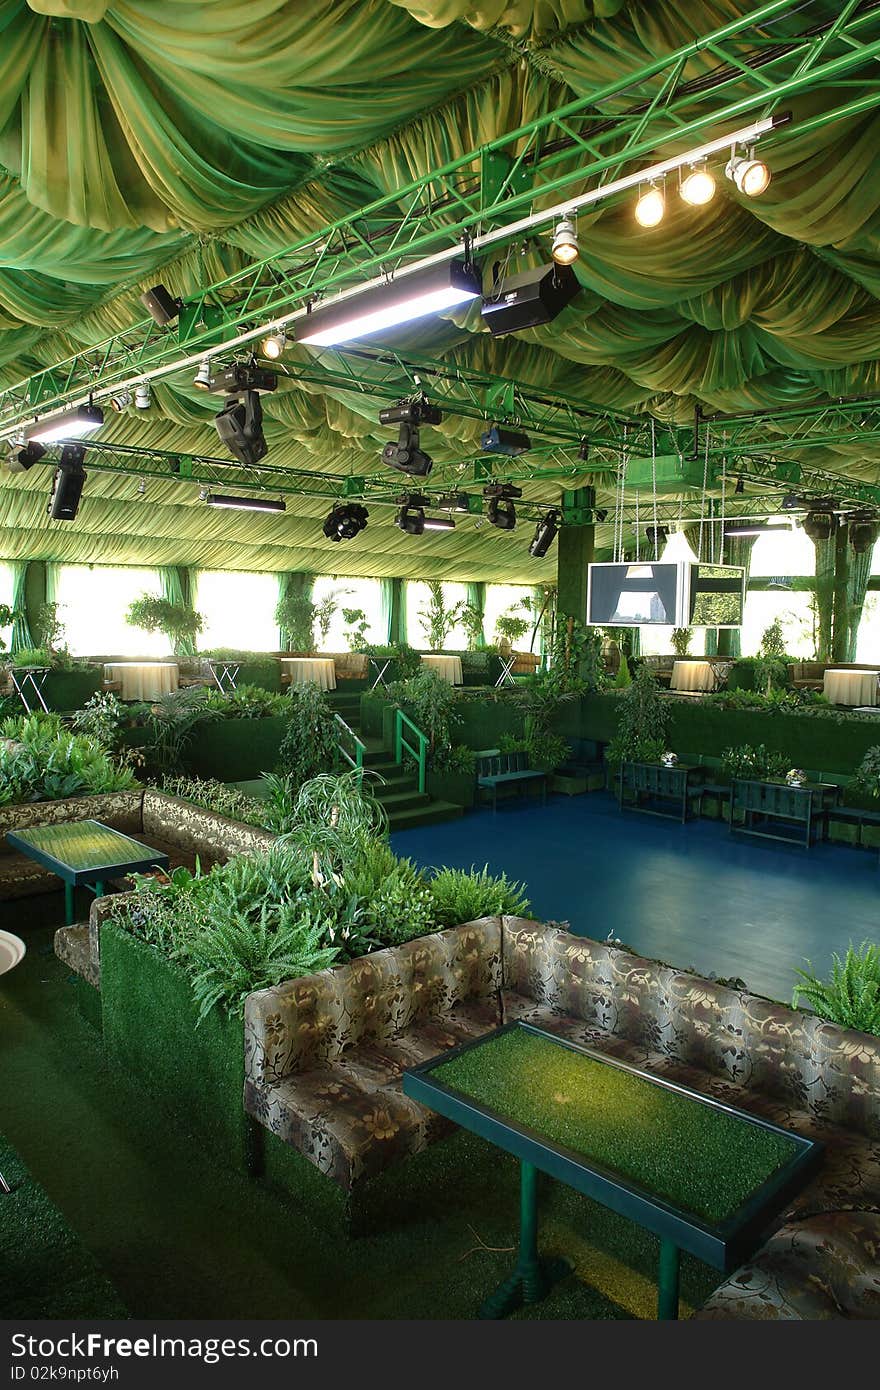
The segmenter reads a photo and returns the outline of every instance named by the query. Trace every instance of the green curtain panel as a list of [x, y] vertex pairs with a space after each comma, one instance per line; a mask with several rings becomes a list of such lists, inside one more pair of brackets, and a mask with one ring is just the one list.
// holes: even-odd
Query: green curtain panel
[[[185, 569], [178, 566], [163, 566], [159, 570], [161, 596], [171, 603], [193, 610], [193, 596], [195, 591], [191, 581], [191, 574]], [[182, 656], [194, 656], [197, 649], [196, 640], [190, 637], [183, 637], [177, 644], [178, 654]]]
[[868, 581], [870, 577], [874, 545], [878, 534], [878, 527], [873, 529], [873, 540], [867, 550], [857, 553], [850, 546], [848, 558], [846, 596], [846, 628], [845, 661], [855, 663], [859, 628], [862, 616]]
[[24, 649], [34, 647], [34, 640], [28, 622], [26, 600], [27, 561], [16, 561], [11, 564], [13, 585], [11, 606], [15, 615], [10, 640], [10, 649], [12, 656]]
[[815, 558], [815, 590], [818, 615], [817, 644], [817, 656], [820, 661], [831, 660], [834, 606], [835, 559], [835, 539], [833, 535], [829, 540], [814, 540]]
[[480, 631], [477, 641], [478, 648], [484, 648], [488, 645], [485, 632], [485, 617], [487, 586], [484, 582], [468, 582], [465, 601], [480, 614]]
[[405, 581], [399, 577], [381, 579], [381, 609], [385, 635], [385, 643], [395, 645], [405, 644], [407, 640]]

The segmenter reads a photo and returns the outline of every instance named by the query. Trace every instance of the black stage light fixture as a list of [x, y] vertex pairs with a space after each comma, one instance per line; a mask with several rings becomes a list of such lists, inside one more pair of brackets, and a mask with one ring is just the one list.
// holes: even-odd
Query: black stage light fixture
[[18, 450], [10, 454], [7, 460], [7, 470], [14, 473], [27, 471], [43, 458], [46, 452], [46, 447], [42, 444], [35, 440], [31, 440]]
[[590, 445], [588, 437], [583, 437], [580, 441], [578, 452], [578, 459], [582, 462], [588, 462], [590, 454]]
[[277, 389], [278, 381], [277, 373], [254, 363], [238, 362], [227, 367], [219, 369], [216, 375], [211, 378], [208, 388], [212, 393], [228, 396], [239, 395], [247, 391], [260, 392], [272, 392]]
[[140, 297], [141, 302], [159, 327], [165, 327], [178, 317], [183, 307], [183, 300], [172, 296], [163, 284], [159, 284], [143, 292]]
[[872, 550], [878, 538], [878, 520], [866, 515], [849, 518], [848, 535], [849, 542], [855, 554], [864, 554]]
[[516, 511], [512, 500], [496, 497], [492, 497], [488, 502], [487, 515], [491, 525], [502, 530], [513, 530], [516, 524]]
[[248, 390], [239, 396], [227, 399], [225, 406], [215, 417], [214, 424], [220, 439], [228, 449], [231, 455], [244, 465], [255, 465], [268, 453], [268, 446], [262, 428], [263, 413], [260, 397], [257, 392]]
[[600, 523], [604, 523], [607, 519], [608, 515], [608, 509], [597, 509], [595, 512], [595, 520]]
[[504, 279], [495, 287], [491, 296], [483, 299], [482, 315], [492, 335], [498, 336], [534, 327], [551, 321], [570, 304], [579, 291], [579, 283], [571, 266], [549, 263]]
[[443, 416], [441, 408], [422, 398], [409, 401], [403, 399], [392, 406], [381, 409], [378, 418], [380, 424], [411, 424], [416, 426], [421, 424], [438, 425], [442, 422]]
[[209, 506], [225, 509], [282, 513], [286, 511], [286, 504], [283, 499], [257, 496], [241, 496], [209, 492], [204, 499]]
[[646, 527], [646, 540], [648, 544], [657, 556], [668, 539], [669, 533], [667, 526], [658, 525]]
[[360, 503], [344, 503], [333, 507], [323, 525], [323, 534], [330, 540], [335, 542], [352, 539], [365, 529], [368, 523], [368, 510]]
[[401, 506], [396, 514], [395, 523], [405, 534], [416, 535], [423, 534], [425, 527], [425, 516], [424, 509], [419, 506], [413, 506], [409, 502]]
[[86, 473], [82, 466], [85, 453], [85, 446], [78, 444], [68, 444], [62, 451], [59, 464], [54, 473], [51, 494], [46, 510], [51, 519], [71, 521], [76, 517], [86, 477]]
[[523, 432], [509, 429], [494, 424], [490, 429], [481, 435], [481, 447], [483, 451], [513, 457], [528, 451], [531, 447], [531, 441], [528, 435]]
[[742, 477], [738, 477], [734, 490], [737, 495], [740, 495], [744, 493], [744, 481]]
[[470, 507], [468, 495], [463, 493], [450, 493], [439, 497], [437, 501], [437, 506], [442, 510], [466, 513], [470, 512]]
[[558, 532], [560, 513], [555, 509], [549, 509], [537, 523], [532, 541], [529, 547], [529, 554], [534, 558], [543, 558], [547, 553]]
[[419, 448], [419, 428], [414, 425], [401, 423], [399, 427], [398, 443], [390, 442], [385, 445], [382, 451], [382, 459], [386, 464], [400, 472], [417, 477], [426, 477], [432, 471], [433, 459]]

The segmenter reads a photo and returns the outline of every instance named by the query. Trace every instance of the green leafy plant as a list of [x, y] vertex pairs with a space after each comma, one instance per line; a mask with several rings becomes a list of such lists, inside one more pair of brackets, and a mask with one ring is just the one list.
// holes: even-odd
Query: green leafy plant
[[476, 762], [474, 750], [463, 744], [453, 744], [435, 747], [432, 764], [433, 768], [439, 771], [454, 773], [474, 774]]
[[476, 652], [484, 643], [484, 613], [473, 604], [466, 602], [461, 605], [459, 624], [465, 630], [469, 651]]
[[215, 779], [204, 779], [182, 776], [165, 778], [161, 784], [161, 791], [238, 822], [265, 827], [266, 815], [264, 803], [255, 797], [251, 797]]
[[723, 751], [721, 759], [721, 770], [729, 779], [737, 778], [761, 780], [767, 778], [783, 778], [792, 764], [789, 755], [768, 749], [765, 745], [761, 744], [756, 746], [744, 745], [728, 748]]
[[314, 622], [317, 627], [319, 636], [319, 646], [323, 650], [327, 641], [334, 616], [339, 609], [339, 602], [341, 594], [350, 593], [351, 590], [335, 589], [328, 592], [314, 607]]
[[[0, 604], [0, 630], [5, 629], [12, 626], [18, 615], [16, 610], [6, 604]], [[6, 641], [0, 633], [0, 652], [6, 651]]]
[[619, 763], [626, 761], [656, 762], [668, 747], [669, 709], [649, 668], [644, 666], [639, 668], [630, 685], [620, 697], [620, 712], [617, 731], [608, 748], [608, 762]]
[[73, 728], [79, 733], [86, 735], [114, 754], [118, 754], [122, 740], [122, 731], [128, 723], [128, 712], [113, 692], [96, 692], [87, 702], [83, 708], [75, 712], [72, 721]]
[[444, 599], [442, 582], [438, 581], [427, 581], [429, 595], [426, 605], [418, 610], [418, 618], [429, 649], [433, 651], [442, 651], [449, 636], [461, 620], [464, 604], [458, 603], [448, 606]]
[[332, 709], [324, 691], [313, 683], [292, 684], [288, 697], [288, 717], [279, 751], [278, 771], [297, 788], [314, 776], [334, 770], [338, 757], [338, 740]]
[[393, 683], [389, 690], [392, 696], [427, 736], [429, 741], [429, 755], [432, 759], [436, 750], [451, 743], [453, 726], [461, 721], [456, 709], [457, 697], [453, 686], [430, 668], [421, 666], [418, 673], [406, 680]]
[[137, 785], [130, 771], [119, 764], [94, 739], [65, 730], [58, 718], [32, 715], [4, 720], [0, 733], [0, 804], [16, 804], [127, 790]]
[[522, 884], [508, 879], [505, 874], [492, 875], [485, 864], [480, 872], [473, 865], [469, 871], [450, 868], [435, 869], [429, 883], [430, 894], [433, 900], [435, 919], [440, 926], [451, 926], [483, 917], [496, 915], [527, 916], [530, 906]]
[[852, 786], [859, 791], [874, 797], [880, 797], [880, 745], [873, 745], [866, 752], [852, 780]]
[[288, 713], [290, 707], [288, 697], [253, 685], [243, 684], [226, 694], [216, 689], [207, 691], [205, 699], [206, 708], [213, 710], [220, 719], [261, 719]]
[[46, 648], [41, 647], [37, 648], [22, 648], [12, 655], [12, 665], [17, 668], [38, 667], [50, 668], [52, 664], [52, 656]]
[[693, 636], [693, 630], [688, 627], [681, 628], [677, 627], [672, 630], [671, 643], [674, 653], [679, 657], [685, 657], [688, 653]]
[[150, 707], [146, 719], [148, 738], [144, 751], [148, 761], [162, 775], [172, 775], [181, 771], [185, 747], [199, 725], [219, 719], [220, 714], [208, 701], [208, 692], [202, 687], [188, 687], [162, 694]]
[[343, 608], [342, 613], [346, 626], [344, 635], [346, 643], [351, 652], [364, 652], [368, 649], [367, 635], [370, 625], [363, 608]]
[[842, 1026], [880, 1036], [880, 946], [866, 941], [857, 950], [851, 943], [843, 959], [837, 952], [833, 954], [830, 980], [822, 981], [814, 974], [811, 963], [807, 961], [808, 971], [798, 969], [796, 973], [802, 981], [796, 985], [793, 996], [793, 1007], [797, 1007], [802, 997], [818, 1015]]
[[184, 642], [196, 639], [204, 625], [203, 615], [182, 603], [175, 603], [159, 595], [145, 594], [131, 602], [126, 613], [126, 621], [133, 626], [147, 632], [161, 631], [168, 639], [175, 653]]
[[314, 647], [314, 627], [316, 607], [309, 597], [302, 593], [290, 592], [278, 601], [275, 611], [275, 620], [282, 632], [289, 649], [295, 653], [308, 654]]
[[625, 689], [631, 684], [632, 678], [628, 661], [626, 656], [621, 654], [619, 667], [613, 684], [615, 689]]
[[530, 630], [531, 624], [528, 617], [523, 615], [525, 606], [523, 601], [519, 601], [510, 607], [496, 619], [495, 628], [495, 639], [500, 649], [509, 650]]
[[585, 625], [578, 620], [563, 615], [551, 642], [549, 667], [540, 677], [547, 688], [562, 694], [581, 694], [600, 689], [606, 683], [602, 655], [602, 635], [599, 629]]

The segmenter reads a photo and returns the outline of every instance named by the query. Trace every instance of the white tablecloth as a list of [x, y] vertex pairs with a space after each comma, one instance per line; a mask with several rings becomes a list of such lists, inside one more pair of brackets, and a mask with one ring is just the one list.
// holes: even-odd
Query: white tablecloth
[[332, 658], [282, 658], [281, 662], [282, 672], [288, 675], [291, 683], [313, 683], [324, 689], [336, 690], [335, 664]]
[[712, 663], [698, 660], [674, 661], [669, 689], [683, 691], [713, 691], [715, 686], [715, 681]]
[[151, 700], [178, 688], [178, 663], [144, 662], [106, 663], [104, 667], [105, 679], [122, 682], [121, 697], [124, 700]]
[[878, 671], [855, 671], [830, 669], [825, 671], [823, 685], [823, 693], [831, 703], [852, 706], [876, 706], [878, 702]]
[[463, 680], [461, 660], [459, 656], [430, 655], [422, 655], [421, 660], [424, 665], [435, 672], [452, 685], [463, 685]]

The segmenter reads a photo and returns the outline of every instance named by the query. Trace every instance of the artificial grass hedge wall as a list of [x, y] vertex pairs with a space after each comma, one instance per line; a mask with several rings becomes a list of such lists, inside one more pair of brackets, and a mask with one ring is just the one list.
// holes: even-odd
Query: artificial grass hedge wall
[[197, 726], [184, 751], [184, 760], [187, 770], [202, 778], [215, 778], [222, 781], [241, 781], [256, 778], [276, 767], [286, 724], [285, 715], [274, 715], [261, 719], [226, 719]]
[[[750, 710], [734, 710], [682, 700], [670, 701], [670, 748], [680, 755], [719, 758], [726, 748], [744, 744], [764, 744], [768, 749], [785, 753], [791, 766], [850, 775], [856, 771], [867, 749], [880, 742], [880, 721], [855, 718], [837, 720], [823, 716], [809, 716]], [[557, 725], [563, 736], [590, 738], [607, 743], [614, 737], [621, 697], [594, 693], [561, 708]]]
[[165, 1112], [171, 1121], [210, 1145], [212, 1153], [238, 1167], [249, 1163], [249, 1125], [243, 1108], [244, 1038], [242, 1021], [215, 1008], [200, 1024], [189, 981], [183, 970], [156, 949], [107, 920], [101, 926], [101, 999], [104, 1045], [110, 1061], [143, 1083], [152, 1104]]

